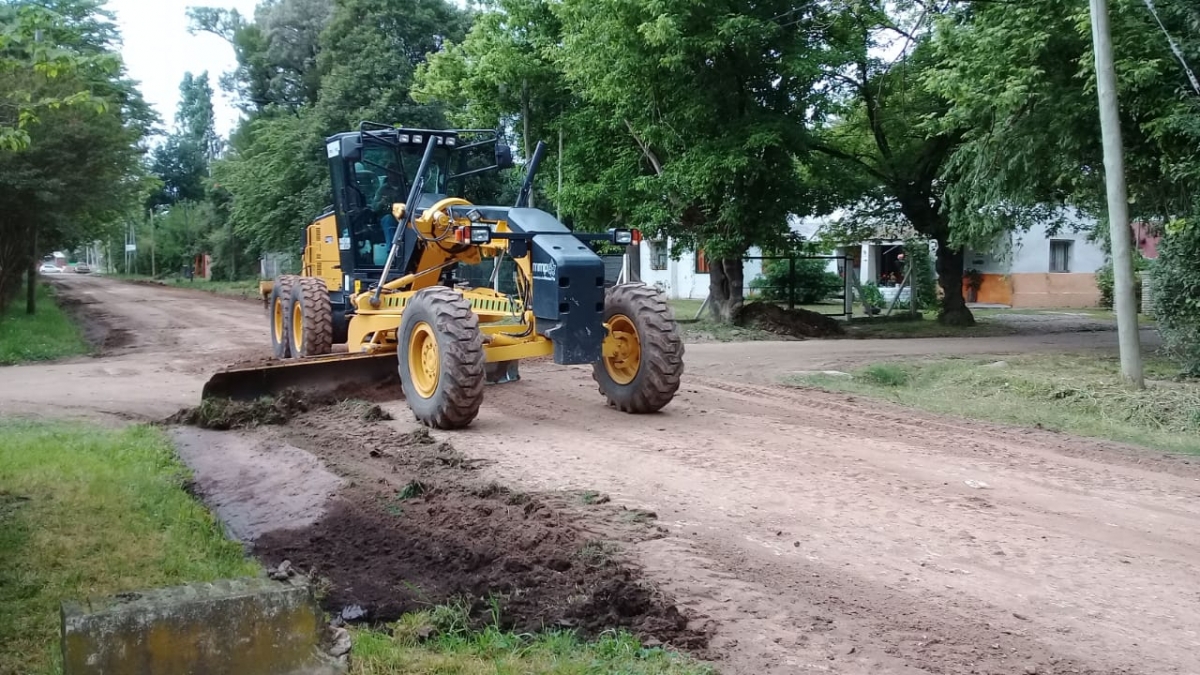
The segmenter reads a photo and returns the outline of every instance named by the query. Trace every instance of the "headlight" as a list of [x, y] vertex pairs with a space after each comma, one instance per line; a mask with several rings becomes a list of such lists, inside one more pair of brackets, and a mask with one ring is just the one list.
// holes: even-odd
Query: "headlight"
[[401, 143], [408, 143], [411, 137], [407, 134], [400, 134], [398, 137], [398, 141]]
[[470, 241], [474, 244], [484, 244], [489, 243], [492, 239], [492, 232], [490, 226], [486, 225], [472, 225], [470, 228]]
[[628, 245], [632, 243], [632, 231], [627, 229], [615, 229], [612, 231], [614, 243], [618, 245]]
[[445, 137], [445, 145], [453, 148], [456, 144], [456, 137]]
[[414, 134], [412, 137], [412, 141], [417, 144], [421, 144], [423, 141], [423, 136], [418, 134]]

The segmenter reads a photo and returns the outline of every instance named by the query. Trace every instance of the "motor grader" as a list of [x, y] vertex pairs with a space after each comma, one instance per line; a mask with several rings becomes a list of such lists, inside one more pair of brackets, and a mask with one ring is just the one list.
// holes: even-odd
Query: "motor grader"
[[[288, 389], [326, 389], [398, 378], [404, 396], [417, 421], [437, 429], [466, 427], [478, 415], [486, 383], [508, 383], [519, 379], [519, 360], [546, 357], [561, 365], [589, 365], [607, 403], [627, 413], [652, 413], [666, 406], [677, 392], [683, 368], [683, 345], [672, 313], [659, 290], [639, 283], [606, 284], [604, 261], [588, 244], [629, 247], [637, 236], [636, 230], [614, 228], [605, 233], [576, 233], [547, 212], [528, 206], [533, 180], [545, 148], [541, 142], [530, 159], [519, 195], [513, 207], [477, 205], [449, 193], [456, 183], [461, 195], [468, 178], [513, 167], [512, 155], [497, 131], [472, 129], [427, 130], [362, 122], [358, 129], [325, 139], [334, 203], [304, 229], [301, 273], [264, 280], [261, 285], [274, 358], [266, 364], [217, 372], [205, 386], [203, 397], [252, 398]], [[493, 261], [491, 285], [469, 284], [458, 277], [458, 270], [480, 265], [486, 259]], [[510, 259], [514, 283], [503, 293], [498, 279], [504, 258]]]

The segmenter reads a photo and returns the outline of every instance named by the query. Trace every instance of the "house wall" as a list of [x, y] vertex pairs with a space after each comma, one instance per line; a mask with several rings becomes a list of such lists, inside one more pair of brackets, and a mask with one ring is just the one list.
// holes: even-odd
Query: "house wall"
[[[1105, 264], [1106, 255], [1099, 245], [1088, 240], [1088, 231], [1077, 232], [1067, 229], [1051, 235], [1043, 225], [1037, 225], [1027, 232], [1012, 236], [1011, 248], [998, 245], [994, 253], [967, 250], [965, 269], [976, 269], [983, 273], [983, 282], [974, 301], [981, 303], [1007, 305], [1016, 308], [1080, 308], [1096, 306], [1099, 302], [1100, 293], [1095, 280], [1095, 272]], [[1055, 240], [1071, 241], [1067, 272], [1050, 272], [1051, 244]], [[1080, 217], [1077, 224], [1085, 227], [1089, 224]], [[964, 279], [964, 294], [969, 291]]]
[[[705, 299], [709, 293], [709, 274], [695, 272], [696, 257], [692, 251], [683, 252], [678, 260], [668, 259], [666, 270], [654, 270], [651, 259], [653, 247], [649, 240], [645, 240], [638, 246], [640, 261], [640, 279], [648, 285], [658, 286], [670, 299]], [[745, 260], [743, 271], [743, 292], [748, 296], [751, 291], [750, 286], [753, 280], [762, 275], [762, 260]], [[751, 249], [748, 253], [749, 258], [762, 255], [758, 249]], [[669, 241], [662, 244], [669, 247]]]

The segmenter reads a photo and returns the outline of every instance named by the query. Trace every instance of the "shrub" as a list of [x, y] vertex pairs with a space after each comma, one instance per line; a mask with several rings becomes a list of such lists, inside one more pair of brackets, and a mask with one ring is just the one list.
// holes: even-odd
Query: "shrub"
[[862, 300], [873, 307], [883, 307], [885, 303], [884, 297], [876, 282], [869, 282], [862, 285]]
[[1200, 263], [1200, 224], [1178, 223], [1169, 229], [1159, 245], [1159, 257], [1151, 267], [1151, 275], [1154, 303], [1154, 313], [1165, 350], [1189, 375], [1200, 376]]
[[[1114, 306], [1114, 275], [1113, 264], [1110, 259], [1096, 273], [1096, 279], [1101, 295], [1101, 306], [1110, 309]], [[1134, 289], [1138, 310], [1141, 310], [1141, 302], [1142, 280], [1138, 273], [1148, 268], [1148, 262], [1136, 249], [1132, 255], [1134, 274]]]
[[888, 387], [901, 387], [909, 383], [910, 372], [900, 365], [883, 363], [869, 366], [857, 375], [861, 379], [872, 384]]
[[930, 254], [928, 240], [921, 238], [912, 238], [904, 242], [904, 250], [915, 272], [915, 276], [911, 281], [912, 287], [916, 293], [918, 309], [935, 309], [939, 307], [939, 300], [937, 296], [937, 283], [932, 258]]
[[774, 302], [787, 302], [791, 296], [797, 304], [812, 304], [820, 302], [833, 295], [843, 287], [842, 278], [837, 274], [826, 270], [828, 259], [798, 258], [795, 262], [794, 276], [792, 276], [788, 260], [776, 260], [764, 261], [763, 274], [752, 281], [751, 288], [760, 293], [764, 300]]

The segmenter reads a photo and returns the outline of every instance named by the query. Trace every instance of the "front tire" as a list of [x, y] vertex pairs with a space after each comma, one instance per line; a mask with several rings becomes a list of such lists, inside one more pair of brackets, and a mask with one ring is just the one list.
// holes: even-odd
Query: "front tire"
[[593, 366], [593, 376], [610, 405], [626, 413], [643, 414], [657, 412], [671, 402], [679, 388], [683, 369], [684, 346], [674, 316], [662, 293], [644, 284], [621, 284], [608, 289], [605, 300], [604, 323], [611, 327], [605, 341], [605, 356]]
[[467, 300], [460, 294], [447, 287], [430, 287], [417, 292], [404, 308], [397, 334], [398, 366], [405, 398], [416, 419], [424, 425], [438, 429], [458, 429], [466, 427], [476, 418], [482, 402], [485, 380], [483, 340], [477, 317]]
[[298, 277], [292, 282], [290, 290], [290, 349], [293, 357], [304, 357], [328, 354], [332, 351], [333, 331], [332, 308], [328, 292], [323, 279], [311, 277]]

